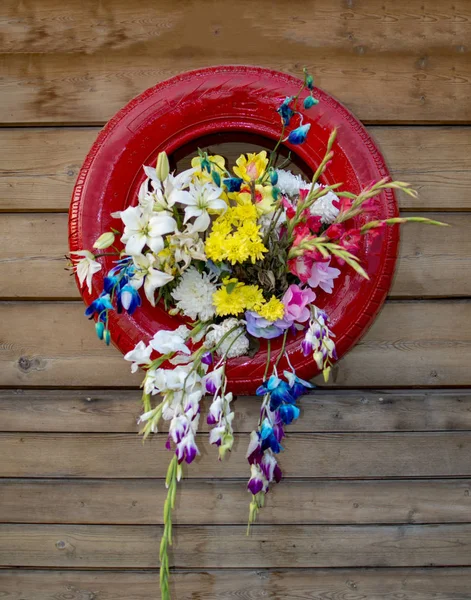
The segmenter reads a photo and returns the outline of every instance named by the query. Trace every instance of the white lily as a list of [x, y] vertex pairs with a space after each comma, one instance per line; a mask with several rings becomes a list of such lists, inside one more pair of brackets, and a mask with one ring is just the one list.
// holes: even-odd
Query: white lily
[[222, 189], [208, 182], [203, 184], [197, 181], [190, 184], [190, 191], [176, 191], [173, 196], [175, 202], [186, 205], [184, 222], [187, 223], [189, 219], [196, 217], [192, 225], [189, 226], [189, 231], [194, 232], [201, 232], [206, 231], [211, 222], [209, 212], [210, 211], [218, 212], [227, 210], [227, 204], [221, 197], [223, 192]]
[[157, 214], [153, 213], [148, 210], [144, 210], [140, 205], [136, 207], [129, 207], [120, 213], [120, 217], [125, 226], [123, 235], [121, 241], [126, 244], [125, 249], [127, 254], [134, 256], [140, 255], [146, 244], [153, 252], [158, 253], [164, 248], [164, 242], [163, 235], [173, 232], [178, 227], [174, 218], [165, 213]]
[[84, 257], [76, 263], [73, 267], [77, 274], [81, 287], [86, 282], [90, 294], [92, 291], [92, 278], [94, 274], [101, 270], [102, 266], [100, 263], [95, 260], [95, 255], [89, 251], [85, 250], [73, 251], [71, 254]]
[[155, 290], [165, 285], [170, 281], [173, 280], [173, 276], [154, 268], [155, 258], [150, 252], [144, 255], [133, 256], [133, 260], [136, 270], [134, 275], [130, 282], [130, 283], [135, 289], [139, 289], [144, 284], [145, 295], [152, 306], [155, 306]]
[[181, 352], [188, 355], [191, 353], [189, 349], [185, 344], [185, 341], [181, 335], [175, 331], [159, 330], [150, 342], [151, 347], [158, 352], [162, 354], [166, 354], [170, 352]]
[[132, 362], [131, 368], [131, 372], [134, 373], [138, 370], [139, 366], [151, 364], [150, 356], [152, 352], [152, 346], [146, 346], [144, 342], [140, 340], [134, 349], [125, 354], [124, 359]]

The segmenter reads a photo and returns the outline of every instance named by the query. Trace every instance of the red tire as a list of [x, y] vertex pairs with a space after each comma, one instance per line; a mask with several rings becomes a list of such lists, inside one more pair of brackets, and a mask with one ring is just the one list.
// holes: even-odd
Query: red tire
[[[170, 155], [179, 148], [203, 136], [224, 132], [250, 132], [275, 140], [280, 134], [280, 121], [276, 109], [284, 97], [298, 93], [301, 81], [289, 75], [258, 67], [229, 66], [208, 68], [185, 73], [156, 85], [133, 100], [111, 119], [99, 135], [82, 167], [73, 193], [69, 222], [70, 250], [91, 249], [96, 238], [114, 224], [110, 214], [136, 202], [137, 190], [144, 177], [142, 166], [155, 163], [158, 152], [164, 150]], [[304, 113], [304, 123], [311, 123], [311, 128], [306, 143], [291, 149], [308, 170], [314, 171], [323, 155], [328, 137], [334, 126], [339, 129], [334, 146], [335, 156], [324, 177], [324, 183], [344, 182], [344, 189], [356, 193], [372, 181], [389, 175], [382, 156], [362, 124], [336, 100], [317, 88], [314, 93], [321, 103]], [[328, 312], [336, 338], [338, 357], [345, 354], [368, 328], [385, 299], [392, 281], [399, 237], [397, 227], [386, 229], [381, 238], [364, 239], [361, 257], [370, 279], [365, 280], [348, 267], [344, 268], [332, 295], [318, 293], [316, 303]], [[159, 328], [172, 329], [182, 323], [179, 318], [169, 316], [161, 306], [154, 308], [143, 298], [143, 306], [132, 315], [110, 313], [110, 330], [114, 344], [125, 354], [140, 340], [148, 341]], [[260, 350], [253, 358], [245, 357], [229, 360], [227, 372], [231, 390], [237, 394], [253, 394], [262, 380], [266, 359], [266, 345], [262, 339]], [[287, 350], [298, 375], [308, 380], [319, 372], [311, 357], [302, 356], [299, 338], [289, 340]], [[385, 191], [377, 198], [371, 220], [398, 216], [398, 209], [392, 191]], [[112, 258], [104, 260], [105, 267], [94, 279], [93, 293], [80, 289], [87, 305], [102, 291], [103, 276], [112, 266]], [[279, 339], [272, 342], [272, 357], [276, 357], [280, 347]], [[363, 217], [359, 217], [358, 224], [365, 222]], [[281, 360], [280, 370], [286, 366]]]

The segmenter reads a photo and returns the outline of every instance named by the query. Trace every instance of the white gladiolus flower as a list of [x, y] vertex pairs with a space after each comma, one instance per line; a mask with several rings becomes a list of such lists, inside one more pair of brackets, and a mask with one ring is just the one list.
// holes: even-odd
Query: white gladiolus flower
[[131, 368], [131, 372], [134, 373], [138, 370], [138, 366], [147, 365], [151, 363], [150, 356], [152, 352], [152, 346], [146, 346], [144, 342], [140, 341], [135, 347], [134, 349], [125, 354], [124, 359], [132, 362]]
[[175, 202], [186, 205], [184, 222], [187, 223], [189, 219], [196, 217], [194, 223], [188, 228], [192, 232], [203, 232], [207, 230], [211, 222], [210, 218], [209, 211], [225, 211], [227, 208], [227, 204], [221, 197], [223, 190], [208, 182], [203, 184], [196, 180], [194, 183], [190, 183], [190, 191], [176, 191], [172, 196]]
[[154, 336], [149, 345], [155, 350], [161, 354], [166, 354], [170, 352], [181, 352], [188, 355], [191, 353], [189, 349], [185, 344], [185, 340], [176, 331], [160, 330]]
[[120, 217], [125, 226], [123, 235], [121, 241], [126, 244], [125, 249], [127, 254], [135, 256], [139, 256], [146, 245], [155, 253], [160, 252], [164, 247], [163, 235], [173, 232], [176, 228], [176, 222], [174, 218], [164, 213], [153, 213], [138, 207], [129, 207], [120, 213]]
[[102, 266], [100, 263], [95, 260], [95, 255], [86, 250], [74, 251], [70, 254], [84, 257], [76, 263], [73, 267], [77, 274], [81, 287], [86, 280], [86, 283], [90, 294], [92, 291], [92, 278], [94, 274], [101, 270]]
[[213, 304], [212, 298], [218, 287], [213, 282], [211, 276], [206, 273], [199, 273], [195, 267], [191, 266], [183, 274], [178, 284], [171, 294], [176, 303], [176, 307], [183, 312], [184, 315], [194, 320], [199, 319], [202, 321], [206, 321], [212, 318], [215, 313], [215, 308]]
[[147, 298], [153, 307], [155, 304], [155, 290], [165, 285], [170, 281], [173, 280], [173, 276], [154, 268], [155, 258], [150, 252], [144, 255], [133, 256], [133, 261], [136, 268], [136, 271], [130, 283], [135, 289], [139, 289], [144, 283], [144, 290]]

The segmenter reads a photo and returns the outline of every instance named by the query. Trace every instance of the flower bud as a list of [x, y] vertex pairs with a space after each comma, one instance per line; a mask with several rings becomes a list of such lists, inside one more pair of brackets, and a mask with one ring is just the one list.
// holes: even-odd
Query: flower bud
[[270, 169], [269, 175], [270, 179], [270, 182], [272, 186], [276, 186], [276, 185], [278, 181], [278, 174], [274, 169]]
[[111, 232], [105, 232], [96, 240], [93, 246], [94, 248], [99, 249], [105, 249], [113, 245], [115, 238], [114, 234]]
[[96, 333], [99, 339], [102, 340], [103, 338], [104, 330], [104, 326], [103, 322], [99, 321], [95, 323], [95, 327]]
[[104, 335], [103, 338], [106, 344], [106, 345], [110, 345], [111, 337], [109, 329], [107, 329], [104, 331]]
[[304, 101], [303, 104], [304, 108], [307, 109], [311, 108], [313, 106], [318, 104], [319, 102], [317, 99], [311, 96], [307, 96]]
[[216, 170], [212, 170], [211, 175], [212, 179], [216, 186], [220, 187], [221, 183], [221, 178], [219, 174]]
[[157, 159], [156, 170], [157, 177], [160, 181], [164, 181], [168, 177], [170, 170], [168, 158], [166, 152], [160, 152]]
[[314, 80], [312, 76], [313, 75], [306, 75], [305, 80], [305, 84], [308, 89], [311, 90], [314, 88]]

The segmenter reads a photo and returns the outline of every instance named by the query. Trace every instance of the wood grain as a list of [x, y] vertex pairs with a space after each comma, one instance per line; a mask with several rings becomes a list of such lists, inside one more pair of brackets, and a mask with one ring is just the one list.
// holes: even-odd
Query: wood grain
[[[80, 297], [73, 277], [67, 277], [65, 256], [68, 252], [68, 232], [67, 215], [57, 214], [0, 214], [0, 236], [4, 243], [0, 249], [0, 299], [76, 299]], [[471, 278], [461, 275], [471, 271], [471, 213], [431, 213], [430, 218], [449, 223], [452, 227], [431, 230], [429, 226], [410, 224], [402, 230], [400, 254], [395, 278], [390, 297], [463, 297], [471, 295]], [[429, 244], [432, 235], [435, 243]]]
[[[299, 401], [302, 416], [290, 425], [289, 432], [443, 431], [471, 430], [471, 391], [466, 390], [342, 391], [317, 390], [315, 394], [303, 396]], [[141, 411], [141, 393], [137, 390], [0, 390], [0, 430], [7, 432], [89, 432], [137, 433], [136, 421]], [[233, 426], [236, 432], [251, 432], [258, 417], [260, 398], [241, 396], [232, 404], [236, 414]], [[205, 419], [200, 419], [200, 432], [209, 430]], [[202, 411], [205, 415], [209, 401], [204, 399]]]
[[[447, 480], [429, 480], [321, 481], [295, 480], [285, 481], [271, 489], [266, 505], [259, 515], [258, 522], [262, 524], [319, 524], [468, 523], [471, 506], [471, 479]], [[0, 483], [0, 520], [5, 523], [106, 524], [162, 524], [162, 508], [167, 494], [161, 480], [142, 480], [2, 479]], [[213, 524], [246, 524], [250, 497], [244, 481], [216, 480], [186, 480], [179, 491], [173, 521], [178, 525]]]
[[[211, 526], [177, 527], [174, 533], [174, 547], [169, 559], [170, 566], [190, 568], [225, 568], [235, 564], [243, 568], [324, 567], [447, 566], [469, 566], [471, 562], [471, 524], [454, 525], [352, 526], [255, 526], [250, 536], [246, 536], [246, 526]], [[157, 566], [161, 526], [27, 525], [0, 525], [0, 566], [12, 566], [85, 568], [89, 567], [128, 568], [145, 568]]]
[[257, 64], [299, 75], [305, 65], [315, 72], [317, 84], [338, 97], [363, 120], [389, 122], [467, 122], [471, 119], [470, 94], [471, 66], [469, 59], [469, 6], [465, 0], [430, 0], [426, 6], [419, 0], [404, 0], [394, 3], [375, 2], [371, 5], [345, 4], [339, 0], [310, 4], [298, 0], [290, 4], [290, 19], [286, 20], [286, 6], [280, 1], [271, 5], [269, 11], [246, 0], [238, 3], [236, 19], [232, 2], [186, 2], [182, 5], [163, 0], [157, 3], [143, 2], [135, 12], [125, 1], [100, 3], [48, 1], [37, 11], [30, 4], [4, 3], [2, 19], [6, 32], [2, 47], [3, 78], [0, 88], [3, 98], [0, 121], [8, 124], [29, 123], [103, 123], [131, 98], [157, 82], [183, 71], [212, 64]]
[[[177, 570], [172, 572], [171, 590], [175, 598], [188, 598], [210, 600], [231, 600], [235, 597], [244, 600], [252, 600], [263, 597], [287, 600], [382, 600], [462, 600], [468, 600], [471, 583], [471, 568], [443, 568], [420, 569], [408, 568], [354, 569], [329, 569], [252, 570], [226, 569], [212, 570], [201, 572]], [[5, 600], [49, 600], [63, 598], [70, 600], [89, 600], [93, 598], [104, 600], [155, 600], [158, 583], [158, 573], [150, 571], [121, 571], [25, 570], [5, 570], [0, 570], [0, 585]]]
[[[67, 211], [73, 187], [80, 167], [99, 130], [98, 128], [20, 128], [2, 128], [0, 134], [0, 211]], [[468, 191], [471, 185], [471, 136], [469, 128], [445, 127], [385, 127], [369, 126], [369, 130], [382, 150], [393, 176], [400, 180], [410, 181], [420, 192], [417, 200], [405, 195], [398, 195], [401, 209], [414, 211], [471, 210], [471, 197]]]
[[[335, 478], [425, 477], [471, 477], [471, 432], [428, 433], [325, 433], [311, 434], [291, 433], [282, 446], [287, 451], [280, 456], [280, 465], [286, 477]], [[145, 443], [135, 434], [66, 434], [2, 433], [0, 437], [0, 476], [5, 477], [155, 478], [165, 477], [167, 466], [171, 456], [164, 446], [164, 438], [162, 434]], [[184, 468], [185, 477], [194, 478], [247, 478], [248, 468], [245, 452], [249, 439], [249, 434], [236, 434], [234, 450], [225, 462], [218, 462], [215, 447], [210, 447], [206, 435], [200, 434], [196, 442], [202, 455], [189, 467]]]
[[[333, 372], [332, 385], [343, 387], [354, 387], [469, 386], [471, 382], [468, 360], [471, 336], [471, 303], [467, 301], [440, 300], [440, 301], [391, 302], [386, 305], [369, 331], [351, 352], [339, 362]], [[23, 387], [33, 386], [112, 387], [139, 385], [142, 377], [139, 372], [132, 376], [124, 366], [121, 354], [113, 348], [106, 348], [96, 337], [93, 326], [84, 320], [82, 303], [71, 302], [9, 302], [0, 304], [2, 316], [1, 329], [2, 350], [0, 357], [0, 380], [4, 386]]]

